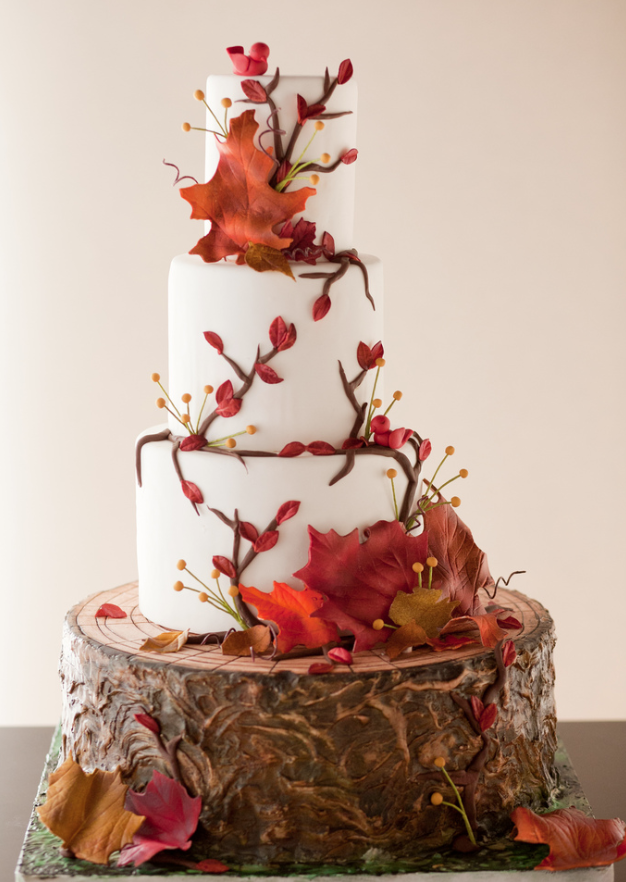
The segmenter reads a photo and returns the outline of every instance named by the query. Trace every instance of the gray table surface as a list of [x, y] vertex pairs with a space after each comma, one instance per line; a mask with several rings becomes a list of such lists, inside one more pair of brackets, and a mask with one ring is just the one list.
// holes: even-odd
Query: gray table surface
[[[13, 875], [46, 754], [54, 730], [49, 727], [0, 727], [0, 882], [13, 882]], [[569, 722], [559, 724], [559, 730], [596, 816], [604, 818], [620, 817], [626, 820], [626, 722]], [[615, 866], [615, 882], [626, 882], [626, 859]]]

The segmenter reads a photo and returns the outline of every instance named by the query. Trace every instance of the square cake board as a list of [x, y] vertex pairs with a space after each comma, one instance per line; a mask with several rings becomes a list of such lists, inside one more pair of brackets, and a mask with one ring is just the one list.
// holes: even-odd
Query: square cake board
[[[242, 882], [256, 877], [266, 882], [292, 882], [319, 877], [325, 882], [433, 882], [434, 875], [445, 874], [446, 882], [546, 882], [561, 879], [565, 882], [613, 882], [614, 875], [613, 866], [572, 870], [557, 873], [533, 869], [548, 854], [549, 846], [518, 843], [505, 836], [470, 855], [461, 855], [450, 848], [440, 849], [410, 862], [404, 861], [386, 865], [365, 863], [360, 867], [336, 867], [330, 866], [277, 870], [255, 867], [244, 867], [212, 877], [227, 882]], [[45, 801], [48, 777], [58, 764], [61, 736], [60, 725], [53, 737], [15, 873], [15, 882], [40, 882], [45, 879], [57, 882], [90, 882], [101, 879], [114, 879], [131, 882], [144, 882], [161, 877], [173, 882], [184, 882], [209, 875], [195, 869], [157, 867], [148, 863], [137, 868], [127, 867], [122, 868], [102, 866], [62, 857], [59, 852], [60, 840], [48, 831], [40, 821], [36, 809]], [[559, 740], [556, 761], [559, 778], [559, 788], [549, 808], [576, 807], [591, 816], [591, 809], [562, 742]]]

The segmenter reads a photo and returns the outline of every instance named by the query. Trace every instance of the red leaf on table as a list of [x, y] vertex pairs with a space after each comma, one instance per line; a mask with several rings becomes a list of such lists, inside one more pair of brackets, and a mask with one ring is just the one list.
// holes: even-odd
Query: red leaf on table
[[127, 613], [122, 610], [119, 606], [111, 603], [106, 603], [101, 605], [97, 612], [95, 613], [95, 617], [100, 617], [123, 618], [127, 617]]
[[314, 441], [307, 445], [306, 450], [313, 455], [333, 455], [335, 452], [335, 448], [330, 443], [322, 441]]
[[160, 734], [160, 725], [157, 720], [147, 714], [141, 713], [134, 715], [135, 720], [150, 731], [156, 734]]
[[[424, 517], [424, 528], [429, 534], [429, 553], [438, 560], [438, 565], [434, 573], [433, 587], [442, 590], [444, 596], [459, 603], [454, 615], [477, 615], [485, 612], [476, 594], [480, 588], [493, 585], [493, 580], [490, 574], [486, 556], [475, 544], [470, 530], [457, 515], [455, 509], [450, 505], [443, 505], [426, 510]], [[437, 498], [438, 502], [443, 499], [440, 494]]]
[[539, 816], [530, 809], [519, 807], [514, 810], [510, 816], [517, 829], [516, 841], [546, 844], [550, 846], [550, 854], [534, 869], [539, 870], [546, 869], [552, 871], [609, 865], [626, 857], [626, 826], [621, 819], [594, 819], [575, 808], [560, 809]]
[[313, 649], [339, 638], [335, 624], [319, 618], [311, 618], [311, 613], [319, 609], [325, 599], [320, 594], [307, 587], [301, 591], [297, 591], [284, 583], [275, 582], [271, 593], [262, 592], [253, 587], [239, 586], [240, 593], [245, 603], [255, 605], [260, 619], [273, 622], [278, 626], [279, 632], [276, 641], [279, 652], [288, 652], [299, 644]]
[[217, 413], [224, 418], [228, 418], [237, 414], [241, 408], [242, 400], [234, 398], [233, 386], [231, 381], [227, 380], [219, 386], [216, 393]]
[[315, 302], [313, 308], [313, 317], [314, 321], [318, 321], [324, 318], [330, 309], [331, 305], [331, 300], [328, 294], [322, 294]]
[[239, 532], [242, 537], [243, 538], [253, 543], [258, 539], [259, 535], [258, 531], [251, 523], [243, 521], [239, 523]]
[[503, 643], [502, 648], [502, 658], [504, 666], [508, 667], [515, 662], [517, 655], [514, 643], [510, 640], [508, 640]]
[[358, 528], [343, 537], [331, 529], [328, 533], [321, 533], [309, 526], [310, 547], [308, 564], [293, 575], [312, 589], [326, 596], [325, 604], [311, 615], [336, 623], [339, 628], [350, 630], [356, 637], [354, 652], [365, 650], [389, 638], [390, 629], [374, 630], [371, 624], [377, 619], [386, 619], [392, 602], [399, 591], [410, 592], [417, 585], [418, 577], [411, 567], [418, 562], [424, 564], [428, 553], [428, 536], [426, 532], [416, 537], [409, 535], [398, 521], [380, 521], [364, 531], [365, 540], [360, 542]]
[[295, 457], [300, 455], [306, 451], [306, 446], [300, 442], [294, 441], [296, 442], [291, 442], [286, 445], [282, 449], [277, 456], [284, 457]]
[[[506, 630], [517, 630], [521, 628], [521, 624], [518, 619], [513, 616], [507, 616], [502, 618], [498, 617], [498, 623], [500, 627]], [[497, 616], [498, 611], [494, 611]], [[501, 609], [500, 612], [504, 612]]]
[[192, 218], [212, 221], [210, 233], [200, 240], [190, 253], [200, 255], [205, 262], [214, 262], [230, 254], [243, 255], [250, 243], [265, 245], [280, 251], [290, 245], [290, 240], [280, 237], [273, 232], [274, 227], [304, 210], [309, 196], [315, 194], [315, 189], [306, 187], [287, 193], [280, 193], [268, 184], [274, 170], [274, 161], [255, 146], [254, 138], [258, 128], [254, 110], [250, 109], [231, 120], [229, 134], [225, 141], [216, 141], [220, 157], [216, 173], [209, 182], [180, 189], [180, 195], [192, 205]]
[[418, 454], [418, 458], [421, 463], [426, 460], [430, 454], [432, 450], [432, 445], [429, 439], [424, 439], [421, 443], [419, 447]]
[[228, 871], [230, 868], [216, 859], [206, 859], [195, 864], [195, 869], [201, 870], [202, 872], [214, 874], [221, 873]]
[[211, 346], [217, 350], [218, 354], [222, 354], [224, 349], [224, 345], [222, 340], [220, 336], [216, 333], [209, 331], [204, 332], [204, 336], [206, 340]]
[[262, 381], [268, 384], [277, 384], [283, 382], [283, 379], [268, 365], [260, 363], [256, 363], [254, 366], [255, 371]]
[[329, 650], [327, 654], [332, 661], [339, 664], [350, 665], [353, 663], [353, 657], [351, 652], [342, 647], [334, 647]]
[[326, 106], [321, 104], [317, 104], [308, 105], [306, 101], [299, 93], [297, 96], [297, 114], [298, 122], [301, 126], [309, 119], [313, 119], [321, 114], [326, 110]]
[[126, 808], [136, 814], [145, 816], [145, 820], [133, 838], [133, 843], [123, 848], [118, 861], [118, 866], [125, 866], [131, 863], [138, 866], [165, 849], [175, 849], [188, 850], [191, 846], [191, 837], [196, 829], [202, 805], [201, 796], [191, 797], [180, 783], [155, 770], [151, 779], [143, 793], [129, 791], [126, 798]]
[[213, 567], [215, 568], [228, 577], [232, 579], [236, 578], [236, 570], [232, 562], [224, 556], [217, 555], [212, 558]]
[[456, 634], [447, 634], [436, 638], [428, 639], [428, 643], [434, 651], [439, 651], [454, 650], [477, 642], [472, 638], [467, 636]]
[[260, 535], [258, 539], [253, 544], [254, 552], [261, 553], [269, 550], [275, 546], [279, 538], [279, 534], [277, 530], [273, 530], [271, 531], [267, 531]]
[[353, 66], [350, 59], [346, 59], [340, 63], [337, 79], [339, 85], [347, 83], [353, 75]]
[[298, 512], [301, 502], [295, 500], [291, 500], [284, 503], [280, 506], [276, 515], [276, 523], [279, 525], [295, 516]]
[[203, 495], [197, 485], [190, 481], [184, 480], [181, 483], [181, 487], [186, 498], [188, 498], [193, 504], [201, 504], [204, 500]]
[[358, 155], [358, 151], [356, 148], [352, 148], [345, 153], [341, 158], [341, 162], [347, 165], [351, 164], [356, 161]]
[[241, 87], [246, 97], [254, 103], [265, 103], [267, 100], [267, 94], [265, 89], [261, 83], [253, 79], [246, 79], [241, 82]]
[[326, 663], [314, 663], [309, 666], [307, 673], [310, 675], [315, 675], [328, 673], [334, 670], [335, 665]]
[[193, 451], [201, 449], [207, 445], [207, 440], [203, 435], [197, 434], [192, 434], [184, 439], [180, 444], [180, 451]]

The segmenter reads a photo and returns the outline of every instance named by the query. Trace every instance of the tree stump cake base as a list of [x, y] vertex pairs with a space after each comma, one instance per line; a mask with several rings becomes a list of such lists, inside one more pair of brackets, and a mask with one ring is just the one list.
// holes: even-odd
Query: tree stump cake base
[[[479, 646], [437, 653], [421, 648], [390, 662], [382, 649], [355, 655], [353, 664], [324, 675], [308, 675], [311, 658], [287, 658], [271, 661], [231, 658], [215, 646], [188, 645], [174, 654], [160, 655], [139, 649], [145, 639], [164, 630], [139, 614], [136, 584], [95, 595], [72, 609], [66, 618], [61, 665], [64, 697], [62, 755], [70, 753], [85, 770], [120, 768], [126, 782], [142, 790], [156, 769], [166, 774], [170, 771], [154, 735], [135, 720], [135, 714], [148, 714], [159, 722], [164, 742], [182, 736], [175, 756], [188, 792], [200, 795], [204, 806], [196, 839], [203, 857], [215, 857], [234, 867], [249, 866], [272, 868], [327, 865], [357, 867], [410, 861], [452, 843], [464, 829], [458, 812], [430, 803], [435, 790], [454, 800], [433, 760], [444, 756], [447, 770], [461, 783], [468, 814], [475, 815], [484, 844], [512, 828], [508, 817], [515, 806], [546, 807], [556, 784], [554, 757], [556, 747], [552, 654], [554, 638], [552, 618], [540, 604], [516, 592], [500, 590], [497, 601], [524, 624], [514, 637], [517, 656], [503, 680], [493, 651]], [[488, 695], [498, 708], [496, 722], [483, 735], [472, 726], [462, 703]], [[118, 604], [129, 616], [123, 619], [95, 618], [95, 611], [106, 602]]]

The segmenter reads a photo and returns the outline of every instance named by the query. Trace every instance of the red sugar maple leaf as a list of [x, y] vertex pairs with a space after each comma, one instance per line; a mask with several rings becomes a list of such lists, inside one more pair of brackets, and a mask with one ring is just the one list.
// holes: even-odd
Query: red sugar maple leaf
[[301, 644], [312, 649], [338, 639], [337, 629], [334, 624], [319, 618], [311, 618], [311, 613], [319, 609], [324, 600], [322, 595], [306, 587], [300, 592], [283, 583], [274, 582], [274, 587], [271, 593], [262, 592], [253, 587], [238, 586], [244, 602], [256, 606], [260, 619], [274, 622], [278, 627], [277, 647], [280, 652], [288, 652], [297, 645]]
[[145, 816], [145, 820], [133, 838], [133, 843], [123, 848], [117, 865], [125, 866], [131, 863], [137, 866], [145, 862], [161, 851], [167, 849], [175, 849], [188, 850], [192, 844], [190, 838], [196, 829], [202, 805], [201, 796], [191, 797], [180, 783], [155, 770], [152, 778], [142, 794], [129, 790], [126, 800], [126, 808], [136, 814]]
[[212, 221], [211, 231], [200, 240], [190, 253], [200, 255], [205, 262], [215, 262], [227, 256], [236, 254], [242, 257], [249, 243], [261, 244], [277, 250], [289, 247], [291, 239], [280, 237], [273, 232], [274, 227], [304, 210], [308, 197], [315, 194], [315, 189], [306, 187], [287, 193], [279, 193], [270, 186], [268, 182], [274, 170], [273, 160], [254, 145], [254, 137], [258, 127], [253, 110], [248, 110], [231, 120], [229, 134], [225, 141], [216, 141], [220, 157], [217, 171], [209, 182], [182, 188], [179, 192], [192, 206], [191, 218]]
[[409, 535], [398, 521], [380, 521], [364, 531], [365, 540], [361, 543], [358, 528], [343, 537], [331, 529], [328, 533], [321, 533], [309, 526], [310, 547], [308, 564], [293, 575], [327, 598], [322, 607], [311, 615], [335, 622], [339, 628], [350, 630], [355, 636], [354, 652], [368, 649], [389, 637], [390, 629], [374, 630], [371, 624], [377, 619], [386, 619], [392, 602], [399, 591], [409, 592], [417, 585], [418, 577], [411, 567], [417, 562], [424, 564], [428, 553], [428, 536], [425, 532], [416, 537]]

